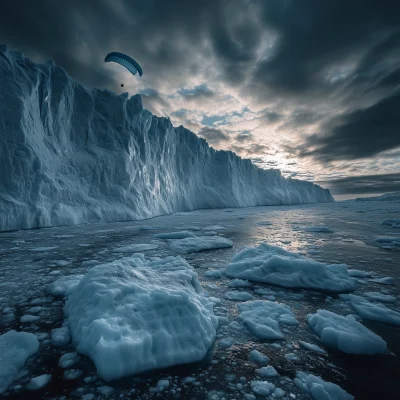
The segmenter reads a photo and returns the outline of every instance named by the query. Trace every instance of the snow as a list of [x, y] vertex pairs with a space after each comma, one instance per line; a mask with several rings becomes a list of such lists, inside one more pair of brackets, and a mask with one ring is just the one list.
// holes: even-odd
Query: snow
[[326, 355], [327, 353], [325, 350], [318, 346], [314, 344], [313, 344], [303, 341], [300, 340], [299, 343], [300, 345], [308, 350], [319, 353], [320, 354]]
[[324, 381], [321, 378], [314, 375], [303, 372], [296, 372], [296, 377], [294, 381], [297, 387], [306, 393], [310, 393], [311, 397], [315, 400], [354, 400], [354, 397], [348, 393], [339, 386], [333, 383]]
[[379, 292], [364, 292], [363, 295], [369, 299], [382, 302], [388, 303], [392, 303], [396, 301], [397, 300], [395, 296], [387, 295], [384, 294]]
[[261, 367], [261, 368], [256, 370], [255, 373], [262, 378], [268, 378], [275, 377], [279, 375], [275, 368], [271, 366], [267, 366], [265, 367]]
[[352, 354], [367, 354], [372, 355], [386, 352], [387, 347], [386, 343], [383, 339], [355, 320], [355, 318], [349, 315], [345, 317], [326, 310], [319, 310], [314, 314], [307, 315], [307, 321], [310, 326], [319, 336], [324, 344], [344, 352]]
[[17, 374], [23, 367], [27, 359], [37, 352], [39, 348], [39, 343], [38, 338], [34, 334], [26, 332], [16, 332], [14, 329], [0, 335], [0, 395], [4, 393], [11, 384]]
[[352, 306], [359, 316], [365, 319], [370, 320], [376, 321], [393, 325], [400, 326], [400, 313], [388, 308], [382, 304], [378, 304], [370, 302], [364, 298], [360, 296], [352, 295], [348, 296]]
[[182, 257], [170, 257], [153, 261], [146, 261], [143, 255], [136, 255], [91, 268], [82, 279], [76, 289], [68, 298], [64, 308], [73, 342], [78, 352], [91, 358], [95, 364], [99, 376], [106, 380], [115, 379], [145, 371], [202, 360], [215, 340], [218, 321], [213, 312], [213, 303], [204, 296], [195, 271]]
[[199, 251], [216, 249], [232, 247], [233, 245], [232, 241], [223, 237], [217, 236], [202, 236], [198, 237], [191, 237], [183, 239], [177, 240], [171, 240], [169, 243], [169, 248], [173, 251], [180, 253], [186, 253], [199, 252]]
[[71, 275], [67, 276], [60, 278], [48, 285], [46, 289], [47, 293], [53, 296], [58, 297], [63, 297], [74, 291], [76, 287], [79, 283], [83, 276], [84, 275]]
[[268, 357], [259, 351], [257, 350], [253, 350], [250, 352], [249, 359], [252, 361], [260, 365], [266, 365], [268, 364], [270, 360], [269, 357]]
[[297, 253], [288, 251], [280, 247], [262, 243], [258, 246], [253, 248], [248, 248], [240, 252], [233, 258], [232, 263], [227, 266], [224, 271], [229, 277], [240, 278], [291, 288], [305, 288], [329, 292], [348, 292], [355, 289], [355, 285], [348, 273], [347, 266], [343, 264], [336, 264], [328, 265], [305, 257]]
[[253, 297], [250, 293], [246, 292], [229, 291], [225, 293], [225, 298], [229, 299], [227, 300], [238, 301], [245, 301], [252, 300], [253, 298]]
[[128, 92], [118, 95], [107, 90], [87, 89], [72, 79], [65, 70], [51, 63], [35, 64], [20, 53], [0, 46], [0, 75], [9, 77], [2, 83], [2, 95], [0, 99], [3, 126], [7, 127], [0, 139], [2, 154], [2, 171], [10, 171], [0, 175], [0, 187], [8, 189], [0, 197], [0, 231], [104, 221], [122, 221], [148, 218], [173, 212], [207, 208], [245, 207], [261, 205], [301, 204], [334, 201], [329, 191], [309, 182], [284, 177], [279, 170], [265, 170], [229, 151], [218, 151], [210, 147], [206, 141], [183, 127], [174, 127], [168, 118], [154, 116], [143, 108], [140, 95], [128, 96]]
[[45, 374], [35, 377], [34, 376], [26, 386], [26, 389], [31, 390], [38, 390], [42, 388], [48, 384], [51, 380], [52, 376], [49, 374]]
[[280, 303], [276, 303], [264, 300], [256, 300], [254, 301], [238, 304], [239, 313], [239, 318], [256, 337], [260, 339], [284, 339], [284, 336], [280, 329], [279, 324], [293, 325], [297, 325], [298, 323], [288, 306]]

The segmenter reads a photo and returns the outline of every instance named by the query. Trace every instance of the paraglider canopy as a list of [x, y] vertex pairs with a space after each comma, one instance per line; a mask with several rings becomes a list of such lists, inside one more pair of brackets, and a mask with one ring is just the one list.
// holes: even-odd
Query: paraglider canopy
[[117, 63], [121, 65], [131, 72], [135, 76], [137, 72], [141, 76], [143, 75], [143, 71], [140, 65], [133, 59], [125, 54], [117, 52], [110, 52], [105, 58], [105, 62], [113, 62]]

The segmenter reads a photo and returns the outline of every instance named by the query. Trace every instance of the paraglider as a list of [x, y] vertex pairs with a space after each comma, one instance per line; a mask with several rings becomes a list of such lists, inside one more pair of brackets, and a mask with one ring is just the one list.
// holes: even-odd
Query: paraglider
[[[133, 59], [127, 55], [122, 53], [116, 52], [111, 52], [106, 56], [104, 61], [107, 62], [114, 62], [121, 65], [122, 66], [134, 75], [138, 72], [141, 77], [143, 75], [143, 71], [140, 65]], [[124, 87], [124, 83], [121, 83], [121, 87]]]

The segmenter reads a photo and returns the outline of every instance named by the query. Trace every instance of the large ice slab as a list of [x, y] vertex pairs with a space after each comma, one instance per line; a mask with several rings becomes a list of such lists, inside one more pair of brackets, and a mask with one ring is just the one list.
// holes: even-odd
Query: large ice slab
[[19, 53], [0, 46], [0, 101], [2, 134], [0, 138], [0, 164], [4, 172], [0, 176], [0, 231], [101, 221], [117, 221], [148, 218], [153, 216], [202, 208], [245, 207], [249, 206], [312, 203], [334, 201], [329, 191], [309, 182], [284, 177], [279, 170], [264, 170], [229, 151], [217, 151], [209, 146], [207, 142], [182, 126], [174, 127], [169, 119], [156, 117], [143, 108], [140, 95], [116, 94], [106, 90], [88, 89], [76, 82], [61, 68], [50, 62], [37, 65]]
[[39, 342], [37, 336], [31, 333], [25, 332], [16, 332], [15, 330], [11, 330], [0, 336], [0, 395], [4, 393], [14, 380], [15, 376], [24, 365], [27, 359], [37, 352], [39, 348]]
[[213, 303], [202, 295], [202, 290], [195, 271], [182, 257], [172, 257], [150, 262], [145, 260], [143, 255], [137, 255], [92, 268], [82, 279], [76, 289], [68, 298], [64, 308], [73, 342], [78, 352], [90, 357], [96, 365], [98, 375], [107, 381], [149, 370], [202, 360], [214, 342], [218, 321], [213, 312]]
[[296, 253], [288, 251], [280, 247], [261, 243], [259, 246], [243, 250], [234, 257], [231, 263], [225, 269], [225, 274], [231, 277], [272, 284], [290, 288], [305, 288], [322, 291], [333, 292], [348, 292], [355, 289], [354, 280], [349, 276], [347, 266], [343, 264], [336, 264], [328, 265], [305, 257]]
[[317, 313], [308, 315], [307, 320], [312, 329], [319, 335], [323, 343], [331, 347], [347, 353], [356, 354], [366, 354], [370, 355], [384, 353], [387, 348], [386, 342], [382, 338], [371, 331], [360, 323], [356, 321], [354, 317], [349, 315], [345, 317], [326, 310], [318, 310]]

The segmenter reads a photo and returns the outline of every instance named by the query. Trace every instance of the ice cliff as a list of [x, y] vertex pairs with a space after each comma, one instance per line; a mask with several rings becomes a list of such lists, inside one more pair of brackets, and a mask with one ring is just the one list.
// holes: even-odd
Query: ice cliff
[[279, 170], [264, 170], [228, 151], [217, 151], [209, 146], [206, 141], [183, 127], [173, 127], [169, 119], [155, 116], [143, 108], [140, 95], [117, 94], [106, 90], [88, 89], [75, 81], [61, 68], [51, 63], [35, 64], [19, 52], [0, 46], [0, 231], [103, 221], [117, 221], [139, 219], [180, 211], [202, 208], [237, 207], [325, 202], [334, 201], [329, 191], [311, 183], [283, 177]]

